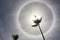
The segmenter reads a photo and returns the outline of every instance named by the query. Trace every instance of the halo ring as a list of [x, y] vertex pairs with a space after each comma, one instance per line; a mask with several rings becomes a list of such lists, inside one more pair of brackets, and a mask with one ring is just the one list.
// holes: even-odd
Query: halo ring
[[19, 30], [24, 34], [31, 37], [40, 37], [40, 35], [31, 35], [27, 33], [19, 27], [21, 27], [21, 26], [18, 19], [19, 19], [19, 15], [22, 9], [27, 5], [33, 2], [37, 2], [42, 3], [49, 7], [49, 8], [51, 11], [53, 15], [53, 20], [51, 28], [49, 29], [50, 30], [45, 33], [44, 34], [44, 35], [48, 33], [54, 25], [55, 21], [55, 15], [53, 11], [52, 7], [43, 1], [38, 2], [40, 1], [29, 1], [31, 2], [27, 2], [21, 6], [21, 7], [17, 14], [17, 22]]

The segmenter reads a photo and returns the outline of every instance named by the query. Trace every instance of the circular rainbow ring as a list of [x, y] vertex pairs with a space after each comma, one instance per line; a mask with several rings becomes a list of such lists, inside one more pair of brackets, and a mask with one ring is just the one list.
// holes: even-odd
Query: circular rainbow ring
[[25, 3], [21, 6], [21, 7], [17, 14], [17, 24], [20, 31], [24, 34], [30, 37], [40, 37], [40, 35], [31, 35], [27, 33], [22, 29], [20, 24], [19, 21], [19, 16], [22, 9], [27, 5], [31, 3], [36, 2], [42, 3], [49, 7], [49, 8], [51, 11], [53, 15], [53, 20], [51, 28], [45, 33], [43, 34], [46, 35], [51, 29], [52, 31], [53, 26], [54, 28], [55, 19], [55, 15], [51, 6], [45, 2], [43, 1], [30, 1]]

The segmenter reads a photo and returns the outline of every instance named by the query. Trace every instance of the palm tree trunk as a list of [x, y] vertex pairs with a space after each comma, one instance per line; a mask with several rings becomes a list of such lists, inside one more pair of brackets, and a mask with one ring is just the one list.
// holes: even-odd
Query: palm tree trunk
[[39, 29], [42, 35], [43, 39], [44, 40], [45, 40], [45, 38], [41, 29], [40, 25], [39, 24]]

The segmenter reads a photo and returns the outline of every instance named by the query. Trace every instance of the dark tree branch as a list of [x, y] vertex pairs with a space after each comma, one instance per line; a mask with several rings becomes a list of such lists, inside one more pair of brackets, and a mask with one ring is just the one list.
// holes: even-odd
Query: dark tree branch
[[43, 39], [44, 40], [45, 40], [45, 38], [41, 29], [40, 25], [39, 24], [39, 29], [42, 35]]

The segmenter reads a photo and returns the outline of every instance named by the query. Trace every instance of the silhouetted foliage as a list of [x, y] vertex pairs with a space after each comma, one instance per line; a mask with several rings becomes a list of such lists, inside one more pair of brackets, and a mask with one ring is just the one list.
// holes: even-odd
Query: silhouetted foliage
[[13, 39], [13, 40], [17, 40], [19, 37], [17, 34], [16, 35], [12, 35]]
[[[32, 27], [37, 27], [38, 26], [43, 38], [43, 40], [45, 40], [45, 38], [41, 29], [39, 24], [41, 23], [42, 19], [42, 17], [39, 19], [34, 20], [35, 25], [32, 25]], [[36, 19], [36, 14], [35, 17]]]
[[[35, 27], [39, 25], [39, 22], [40, 24], [42, 20], [42, 16], [40, 19], [33, 20], [35, 24], [36, 25], [32, 25], [32, 27]], [[36, 16], [35, 17], [36, 19]]]

